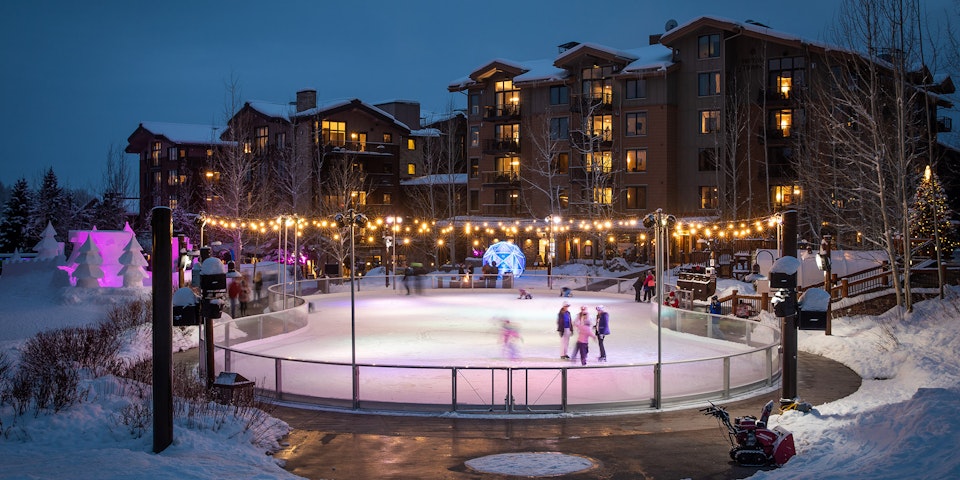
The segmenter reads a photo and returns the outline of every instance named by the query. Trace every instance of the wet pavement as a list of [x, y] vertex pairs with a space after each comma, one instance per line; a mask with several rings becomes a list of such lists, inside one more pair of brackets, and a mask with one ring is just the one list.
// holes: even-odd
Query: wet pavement
[[[490, 479], [531, 478], [475, 472], [464, 464], [468, 460], [494, 454], [522, 452], [553, 452], [589, 457], [597, 465], [589, 471], [550, 478], [586, 479], [741, 479], [756, 473], [757, 467], [741, 467], [730, 460], [728, 453], [730, 447], [725, 430], [721, 430], [713, 417], [706, 417], [695, 409], [621, 415], [536, 418], [499, 417], [495, 418], [401, 416], [335, 412], [279, 406], [270, 414], [287, 422], [293, 429], [284, 442], [288, 446], [274, 455], [286, 462], [286, 470], [309, 479]], [[796, 389], [801, 399], [815, 406], [845, 397], [859, 389], [861, 378], [843, 364], [816, 355], [799, 352]], [[780, 390], [747, 399], [723, 403], [732, 417], [758, 414], [768, 400], [779, 401]]]

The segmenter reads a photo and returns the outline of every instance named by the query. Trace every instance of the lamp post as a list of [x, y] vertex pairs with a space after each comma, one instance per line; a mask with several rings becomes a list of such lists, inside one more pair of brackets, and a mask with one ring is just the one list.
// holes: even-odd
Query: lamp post
[[817, 265], [824, 273], [824, 289], [828, 294], [828, 300], [825, 324], [825, 335], [831, 335], [831, 317], [832, 291], [831, 251], [830, 242], [833, 236], [824, 234], [821, 240], [820, 249], [816, 258]]
[[[390, 236], [385, 236], [385, 238], [387, 249], [392, 247], [391, 260], [391, 268], [394, 279], [394, 290], [396, 290], [396, 255], [397, 233], [403, 220], [402, 217], [387, 216], [386, 221], [388, 227], [392, 233]], [[389, 280], [387, 280], [388, 284], [389, 287]]]
[[352, 377], [352, 403], [355, 410], [359, 408], [359, 372], [356, 363], [356, 340], [355, 317], [355, 268], [356, 264], [355, 257], [355, 227], [364, 228], [368, 222], [367, 216], [352, 209], [346, 211], [348, 212], [338, 213], [335, 217], [335, 221], [339, 228], [350, 227], [350, 250], [351, 266], [350, 270], [351, 280], [350, 298], [351, 310], [351, 355]]
[[547, 224], [548, 238], [547, 267], [547, 273], [548, 289], [552, 289], [552, 268], [556, 254], [555, 233], [556, 228], [563, 219], [558, 215], [548, 215], [545, 219]]
[[676, 218], [672, 215], [665, 215], [660, 208], [653, 213], [649, 214], [643, 219], [643, 223], [646, 228], [653, 228], [655, 245], [655, 264], [656, 290], [655, 297], [657, 304], [657, 361], [654, 372], [654, 407], [658, 409], [662, 407], [662, 339], [663, 277], [665, 255], [668, 251], [669, 231], [676, 223]]

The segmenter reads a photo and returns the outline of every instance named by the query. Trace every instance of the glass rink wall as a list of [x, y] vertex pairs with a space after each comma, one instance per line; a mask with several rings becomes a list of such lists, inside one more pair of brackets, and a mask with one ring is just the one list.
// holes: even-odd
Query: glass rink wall
[[[458, 364], [433, 361], [351, 362], [349, 337], [320, 352], [302, 353], [331, 330], [332, 313], [315, 311], [335, 294], [320, 293], [292, 301], [280, 302], [289, 308], [265, 314], [232, 319], [226, 317], [215, 328], [215, 360], [217, 371], [236, 372], [255, 382], [257, 394], [263, 399], [322, 406], [329, 408], [361, 411], [484, 414], [536, 414], [638, 412], [677, 407], [701, 406], [708, 401], [719, 402], [773, 390], [781, 379], [780, 325], [661, 306], [658, 317], [656, 305], [642, 318], [648, 335], [671, 336], [671, 340], [725, 347], [722, 354], [708, 356], [653, 353], [653, 361], [581, 364], [555, 360], [548, 362], [525, 361]], [[660, 358], [660, 406], [657, 405], [657, 358]], [[585, 292], [570, 303], [586, 301], [590, 292]], [[595, 341], [591, 339], [591, 360], [597, 354]], [[352, 315], [351, 308], [341, 308], [338, 315]], [[270, 291], [274, 309], [276, 289]], [[432, 290], [431, 298], [445, 294]], [[390, 290], [383, 295], [398, 295]], [[340, 318], [340, 323], [353, 320]]]

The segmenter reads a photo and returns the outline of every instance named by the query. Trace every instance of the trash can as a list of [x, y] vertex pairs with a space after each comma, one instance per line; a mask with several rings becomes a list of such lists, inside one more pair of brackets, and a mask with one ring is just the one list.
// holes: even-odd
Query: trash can
[[249, 380], [237, 373], [227, 372], [221, 372], [214, 381], [213, 386], [213, 393], [216, 401], [221, 404], [250, 404], [254, 397], [254, 388], [255, 382]]
[[502, 288], [507, 289], [512, 289], [513, 287], [513, 274], [511, 273], [507, 273], [502, 275]]

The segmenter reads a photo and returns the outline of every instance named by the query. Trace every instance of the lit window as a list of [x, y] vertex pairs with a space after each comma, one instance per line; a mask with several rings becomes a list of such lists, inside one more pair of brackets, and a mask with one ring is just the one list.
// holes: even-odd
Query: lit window
[[269, 130], [265, 125], [264, 127], [257, 127], [256, 132], [255, 140], [256, 146], [256, 151], [259, 153], [263, 153], [267, 150]]
[[629, 172], [641, 172], [646, 171], [647, 155], [647, 149], [628, 149], [626, 152], [626, 170]]
[[700, 209], [717, 209], [719, 206], [718, 188], [714, 186], [700, 186]]
[[625, 201], [625, 207], [628, 209], [646, 209], [646, 187], [642, 186], [627, 186], [624, 192], [626, 196]]
[[565, 152], [558, 154], [555, 161], [554, 168], [554, 173], [561, 174], [567, 174], [569, 170], [569, 153]]
[[253, 153], [252, 144], [249, 140], [245, 140], [242, 144], [243, 153], [245, 154], [249, 154]]
[[698, 59], [715, 58], [720, 56], [720, 34], [712, 34], [698, 37]]
[[416, 142], [414, 138], [408, 138], [407, 145], [408, 150], [416, 150]]
[[772, 189], [773, 202], [775, 206], [782, 206], [799, 204], [801, 197], [801, 188], [797, 185], [783, 185], [779, 186], [774, 186]]
[[408, 163], [407, 166], [407, 174], [410, 175], [416, 175], [416, 164], [412, 163]]
[[597, 115], [592, 118], [592, 123], [593, 131], [591, 132], [592, 136], [597, 138], [602, 141], [612, 141], [612, 115]]
[[170, 186], [175, 186], [178, 184], [178, 180], [179, 178], [177, 170], [169, 170], [168, 173], [168, 177], [167, 184]]
[[772, 59], [768, 61], [769, 86], [776, 97], [783, 99], [787, 99], [792, 98], [795, 94], [795, 89], [802, 86], [804, 82], [805, 70], [805, 59], [802, 57], [786, 57], [784, 58]]
[[479, 147], [480, 139], [480, 130], [479, 126], [470, 126], [470, 147]]
[[591, 152], [586, 154], [584, 160], [586, 169], [589, 171], [598, 171], [602, 173], [609, 173], [612, 169], [612, 156], [610, 151], [605, 151], [601, 152]]
[[393, 143], [392, 142], [392, 134], [390, 133], [384, 133], [383, 136], [383, 142], [387, 144]]
[[385, 205], [391, 205], [392, 203], [392, 197], [390, 193], [383, 193], [382, 199], [382, 203]]
[[470, 178], [479, 178], [479, 158], [470, 158]]
[[496, 116], [500, 116], [515, 115], [519, 114], [520, 96], [520, 91], [514, 88], [512, 80], [495, 81], [495, 88]]
[[159, 166], [159, 161], [161, 149], [161, 142], [153, 142], [151, 149], [151, 158], [153, 166]]
[[346, 142], [346, 122], [323, 120], [321, 123], [321, 139], [324, 144], [330, 144], [338, 146], [343, 146]]
[[647, 114], [645, 112], [626, 113], [626, 136], [638, 136], [647, 134], [646, 125], [646, 120]]
[[720, 114], [719, 110], [706, 110], [700, 112], [700, 126], [699, 133], [704, 134], [715, 133], [719, 131], [719, 122]]
[[783, 137], [790, 137], [790, 133], [793, 120], [793, 112], [789, 109], [785, 109], [772, 112], [773, 116], [773, 128]]
[[604, 205], [608, 205], [612, 204], [613, 194], [613, 189], [610, 187], [598, 187], [593, 189], [593, 198], [594, 202]]

